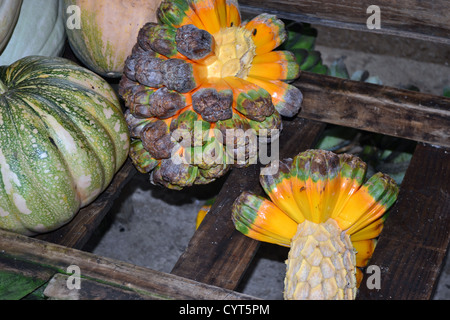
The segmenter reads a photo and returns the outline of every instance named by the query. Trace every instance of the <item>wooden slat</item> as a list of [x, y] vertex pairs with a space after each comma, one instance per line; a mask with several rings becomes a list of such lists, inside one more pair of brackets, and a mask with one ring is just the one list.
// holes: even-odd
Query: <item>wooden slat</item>
[[[380, 0], [375, 2], [370, 0], [341, 0], [337, 1], [315, 0], [285, 0], [281, 1], [273, 0], [260, 1], [256, 0], [239, 0], [241, 10], [246, 13], [257, 14], [264, 12], [273, 13], [279, 17], [308, 23], [319, 24], [333, 27], [405, 37], [450, 44], [450, 15], [449, 4], [447, 0], [420, 1], [408, 0]], [[367, 8], [371, 5], [376, 5], [380, 7], [381, 29], [375, 29], [371, 30], [367, 28], [367, 19], [372, 15], [367, 13]]]
[[[198, 281], [232, 290], [235, 290], [260, 244], [236, 231], [231, 220], [231, 208], [234, 201], [243, 191], [251, 191], [257, 194], [263, 194], [259, 181], [260, 166], [254, 165], [244, 169], [234, 169], [228, 178], [210, 211], [191, 240], [186, 250], [179, 259], [172, 271], [173, 274]], [[280, 158], [292, 157], [300, 152], [313, 146], [324, 128], [324, 124], [302, 119], [295, 119], [291, 121], [285, 121], [280, 143]]]
[[27, 278], [34, 278], [46, 282], [50, 280], [55, 273], [47, 268], [31, 263], [26, 263], [19, 261], [8, 259], [0, 255], [0, 271], [15, 273]]
[[359, 299], [405, 299], [409, 300], [430, 299], [433, 293], [445, 259], [446, 252], [450, 242], [450, 149], [433, 147], [419, 143], [400, 189], [398, 201], [394, 206], [382, 232], [376, 250], [369, 264], [380, 267], [381, 273], [381, 282], [380, 289], [368, 289], [364, 279], [362, 283]]
[[80, 249], [85, 245], [95, 230], [99, 225], [105, 216], [114, 204], [114, 200], [119, 196], [122, 189], [130, 180], [137, 171], [136, 170], [129, 159], [115, 176], [108, 188], [90, 205], [80, 210], [70, 223], [52, 232], [35, 237], [41, 240], [62, 245], [68, 247]]
[[299, 115], [301, 117], [333, 124], [349, 127], [432, 144], [450, 147], [450, 98], [436, 96], [408, 90], [403, 90], [372, 84], [303, 72], [295, 85], [300, 88], [304, 95], [303, 107]]
[[117, 260], [102, 257], [89, 253], [4, 231], [0, 231], [0, 258], [3, 262], [9, 260], [13, 263], [23, 262], [40, 266], [58, 273], [67, 273], [67, 267], [75, 265], [79, 267], [81, 278], [100, 283], [107, 286], [116, 287], [122, 290], [127, 290], [131, 293], [136, 292], [142, 297], [161, 300], [170, 299], [184, 300], [189, 299], [209, 299], [213, 300], [256, 299], [253, 297], [228, 290], [200, 283], [173, 275], [155, 271]]
[[148, 295], [143, 294], [113, 286], [87, 279], [82, 279], [80, 284], [81, 290], [71, 290], [66, 284], [71, 282], [70, 276], [58, 273], [51, 279], [45, 289], [44, 294], [47, 298], [54, 300], [110, 300], [148, 300]]
[[[4, 282], [1, 281], [5, 279], [0, 279], [0, 300], [15, 300], [24, 298], [39, 287], [44, 285], [54, 276], [54, 271], [47, 268], [47, 267], [28, 262], [19, 261], [7, 258], [0, 254], [0, 270], [14, 276], [15, 280], [6, 287]], [[24, 287], [24, 283], [28, 284]], [[8, 278], [6, 279], [9, 283]]]

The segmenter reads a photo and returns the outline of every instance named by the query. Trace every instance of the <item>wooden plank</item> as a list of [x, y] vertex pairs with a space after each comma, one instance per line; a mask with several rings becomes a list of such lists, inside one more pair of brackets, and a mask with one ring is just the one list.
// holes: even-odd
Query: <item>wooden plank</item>
[[164, 300], [168, 299], [187, 300], [195, 299], [226, 300], [251, 300], [256, 298], [246, 295], [186, 279], [173, 275], [152, 270], [116, 260], [102, 257], [93, 254], [31, 238], [5, 231], [0, 231], [0, 256], [3, 260], [20, 261], [41, 266], [59, 273], [72, 275], [67, 268], [71, 266], [77, 266], [80, 270], [81, 279], [86, 279], [124, 290], [128, 290], [132, 293], [136, 292], [148, 299]]
[[[173, 269], [172, 274], [228, 289], [235, 290], [259, 246], [259, 242], [253, 240], [236, 231], [231, 220], [231, 208], [235, 199], [244, 191], [250, 191], [263, 195], [259, 182], [260, 165], [254, 165], [244, 169], [234, 169], [228, 178], [210, 211], [192, 238], [187, 248], [177, 262]], [[324, 128], [324, 124], [302, 119], [296, 119], [284, 122], [284, 128], [280, 140], [280, 158], [292, 157], [300, 152], [313, 146]]]
[[[273, 0], [260, 1], [256, 0], [239, 0], [241, 11], [254, 15], [264, 12], [276, 14], [278, 17], [308, 23], [324, 25], [338, 28], [385, 34], [441, 43], [450, 44], [450, 15], [449, 4], [447, 0], [420, 1], [408, 0], [381, 0], [374, 2], [370, 0], [341, 0], [337, 1], [315, 0], [306, 0], [302, 1], [294, 0], [285, 0], [281, 1]], [[367, 8], [372, 5], [377, 5], [380, 9], [381, 29], [369, 29], [366, 22], [373, 12], [367, 13]]]
[[385, 299], [426, 300], [431, 298], [435, 289], [440, 272], [444, 263], [446, 252], [450, 242], [450, 149], [434, 147], [429, 145], [419, 144], [416, 150], [401, 187], [397, 203], [394, 206], [382, 232], [376, 250], [369, 264], [378, 266], [381, 271], [381, 278], [380, 289], [367, 289], [366, 280], [362, 282], [359, 299]]
[[45, 234], [36, 236], [36, 238], [45, 241], [62, 245], [68, 247], [80, 249], [86, 244], [92, 234], [99, 225], [105, 216], [114, 204], [114, 200], [118, 197], [122, 189], [131, 179], [136, 172], [137, 172], [130, 160], [128, 160], [115, 176], [113, 180], [107, 189], [92, 203], [88, 206], [80, 210], [78, 214], [74, 217], [70, 223], [52, 232]]
[[25, 277], [34, 278], [46, 282], [50, 280], [54, 274], [54, 272], [45, 267], [21, 261], [7, 259], [3, 256], [0, 256], [0, 270], [5, 272], [9, 272], [19, 274]]
[[88, 279], [82, 279], [80, 282], [80, 289], [76, 290], [70, 289], [67, 284], [72, 282], [70, 276], [58, 273], [50, 280], [44, 292], [44, 295], [51, 300], [126, 300], [148, 300], [148, 295], [142, 294], [128, 290], [112, 286]]
[[303, 72], [295, 84], [304, 94], [303, 106], [299, 116], [304, 118], [378, 133], [442, 146], [450, 147], [450, 98], [436, 96], [407, 90], [403, 90], [372, 84], [330, 77], [307, 72]]

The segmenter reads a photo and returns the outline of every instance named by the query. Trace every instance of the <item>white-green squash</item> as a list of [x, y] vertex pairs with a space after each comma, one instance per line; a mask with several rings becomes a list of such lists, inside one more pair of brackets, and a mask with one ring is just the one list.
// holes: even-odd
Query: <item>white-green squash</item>
[[0, 228], [27, 235], [42, 233], [53, 230], [70, 221], [80, 208], [91, 203], [110, 183], [127, 158], [129, 149], [129, 134], [119, 101], [114, 91], [107, 82], [94, 73], [64, 58], [31, 56], [22, 59], [8, 67], [0, 67]]
[[22, 3], [22, 0], [1, 0], [0, 3], [0, 54], [8, 42], [16, 24], [18, 19]]
[[[60, 56], [63, 51], [66, 39], [66, 35], [63, 17], [63, 5], [61, 0], [23, 0], [17, 22], [11, 29], [12, 33], [3, 51], [0, 50], [0, 65], [8, 65], [24, 57], [32, 55], [51, 56]], [[6, 2], [11, 0], [0, 0]]]
[[156, 12], [162, 0], [64, 0], [65, 21], [76, 21], [76, 13], [70, 10], [70, 6], [76, 6], [79, 10], [80, 28], [69, 27], [65, 25], [70, 45], [74, 53], [86, 67], [102, 76], [112, 78], [121, 78], [125, 61], [130, 54], [136, 41], [139, 30], [148, 22], [156, 22]]

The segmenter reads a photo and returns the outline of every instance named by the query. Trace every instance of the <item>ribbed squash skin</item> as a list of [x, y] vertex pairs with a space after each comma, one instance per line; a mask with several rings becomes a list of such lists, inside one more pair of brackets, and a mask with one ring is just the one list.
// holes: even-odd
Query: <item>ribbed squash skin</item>
[[127, 158], [129, 149], [129, 133], [117, 97], [108, 83], [90, 71], [62, 58], [48, 58], [32, 56], [20, 60], [9, 67], [0, 67], [0, 228], [24, 234], [34, 234], [50, 231], [68, 222], [77, 213], [80, 208], [92, 202], [109, 184], [115, 174]]
[[64, 0], [65, 21], [71, 17], [70, 13], [68, 14], [66, 9], [71, 5], [75, 5], [79, 7], [81, 11], [81, 29], [70, 29], [66, 27], [70, 45], [77, 57], [91, 70], [105, 77], [116, 78], [121, 76], [123, 71], [125, 61], [136, 41], [137, 36], [140, 29], [146, 22], [152, 21], [156, 21], [156, 12], [161, 0], [98, 0], [94, 1], [90, 0]]
[[13, 32], [3, 52], [0, 51], [0, 65], [9, 65], [18, 60], [24, 57], [32, 55], [51, 56], [57, 56], [61, 55], [65, 44], [66, 36], [62, 11], [62, 2], [59, 0], [24, 0], [20, 10], [20, 14], [17, 23], [14, 27]]

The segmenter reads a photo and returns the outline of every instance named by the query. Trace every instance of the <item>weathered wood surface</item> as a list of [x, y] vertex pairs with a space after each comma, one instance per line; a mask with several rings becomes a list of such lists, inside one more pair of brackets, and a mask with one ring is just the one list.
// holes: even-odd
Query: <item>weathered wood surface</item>
[[1, 277], [0, 282], [0, 300], [16, 300], [23, 299], [29, 295], [34, 290], [44, 285], [52, 278], [55, 272], [47, 267], [28, 262], [20, 261], [6, 257], [0, 253], [0, 271], [3, 276], [8, 273], [8, 277]]
[[38, 239], [49, 242], [54, 243], [73, 248], [80, 249], [85, 245], [95, 230], [99, 225], [105, 216], [110, 210], [114, 204], [114, 200], [119, 196], [122, 189], [130, 180], [137, 171], [129, 159], [118, 172], [109, 186], [95, 201], [88, 206], [81, 209], [71, 222], [60, 228], [52, 232], [36, 236]]
[[[448, 0], [419, 1], [409, 0], [381, 0], [374, 2], [370, 0], [343, 0], [337, 1], [315, 0], [285, 0], [281, 1], [275, 0], [260, 1], [256, 0], [239, 0], [241, 11], [253, 14], [258, 14], [264, 12], [273, 13], [280, 17], [302, 22], [325, 25], [338, 28], [380, 33], [389, 35], [405, 37], [450, 44], [450, 6]], [[367, 8], [372, 5], [377, 5], [380, 9], [381, 29], [368, 29], [367, 21], [373, 12], [367, 13]]]
[[419, 143], [400, 189], [398, 200], [394, 206], [382, 232], [376, 249], [370, 263], [381, 268], [381, 278], [380, 289], [368, 290], [365, 280], [362, 282], [359, 299], [384, 299], [426, 300], [431, 299], [444, 263], [450, 240], [450, 149], [433, 147]]
[[[235, 199], [244, 191], [251, 191], [262, 196], [263, 192], [259, 182], [260, 165], [254, 165], [244, 169], [234, 169], [228, 178], [210, 211], [192, 238], [187, 248], [177, 262], [172, 271], [173, 274], [223, 288], [235, 290], [253, 258], [259, 246], [258, 242], [247, 237], [236, 231], [231, 219], [231, 208]], [[300, 152], [312, 147], [325, 127], [324, 124], [297, 118], [291, 121], [286, 121], [280, 140], [280, 159], [294, 156]]]
[[73, 283], [73, 279], [70, 276], [59, 273], [53, 276], [44, 290], [44, 294], [48, 299], [55, 300], [146, 300], [149, 298], [144, 294], [124, 289], [88, 279], [83, 279], [81, 284], [80, 282], [80, 290], [72, 289], [66, 283]]
[[[0, 231], [0, 261], [5, 265], [13, 265], [14, 270], [18, 272], [31, 266], [35, 266], [46, 271], [41, 271], [41, 277], [49, 276], [49, 270], [58, 273], [67, 274], [70, 266], [77, 266], [81, 273], [81, 290], [83, 290], [83, 279], [87, 279], [89, 283], [86, 288], [92, 288], [94, 282], [114, 293], [129, 294], [129, 297], [162, 300], [170, 299], [185, 300], [198, 299], [223, 300], [246, 299], [250, 300], [255, 298], [250, 296], [186, 279], [173, 275], [155, 271], [120, 261], [102, 257], [93, 254], [4, 231]], [[81, 299], [83, 296], [90, 297], [90, 293], [77, 292], [76, 296]], [[109, 299], [114, 296], [105, 296], [104, 299]]]
[[307, 72], [303, 72], [295, 84], [304, 93], [304, 103], [299, 116], [304, 118], [388, 135], [442, 146], [450, 147], [450, 98], [442, 97], [413, 91], [397, 89], [389, 87], [319, 75]]

